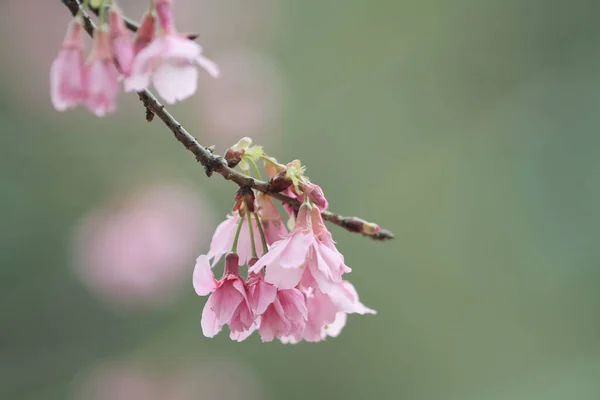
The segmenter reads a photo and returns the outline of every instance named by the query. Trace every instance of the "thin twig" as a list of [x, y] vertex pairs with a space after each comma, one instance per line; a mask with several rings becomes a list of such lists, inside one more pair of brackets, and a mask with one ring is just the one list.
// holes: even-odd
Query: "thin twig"
[[[272, 191], [269, 183], [264, 181], [253, 178], [227, 166], [227, 162], [221, 156], [214, 154], [206, 148], [199, 144], [197, 140], [184, 128], [177, 121], [155, 97], [149, 90], [146, 89], [137, 93], [146, 109], [157, 115], [171, 131], [175, 137], [184, 147], [195, 155], [197, 161], [203, 165], [207, 176], [211, 176], [215, 172], [221, 175], [227, 180], [233, 181], [241, 187], [248, 187], [270, 195], [275, 198], [297, 209], [301, 203], [295, 199]], [[376, 240], [388, 240], [394, 237], [393, 233], [383, 229], [376, 233], [371, 235], [364, 233], [363, 228], [367, 222], [357, 217], [345, 217], [329, 211], [322, 211], [322, 218], [351, 232], [356, 232]], [[82, 9], [82, 16], [86, 32], [93, 37], [96, 26], [86, 11]], [[74, 16], [80, 11], [80, 4], [78, 0], [61, 0]], [[130, 20], [126, 25], [133, 31], [137, 30], [137, 24]]]

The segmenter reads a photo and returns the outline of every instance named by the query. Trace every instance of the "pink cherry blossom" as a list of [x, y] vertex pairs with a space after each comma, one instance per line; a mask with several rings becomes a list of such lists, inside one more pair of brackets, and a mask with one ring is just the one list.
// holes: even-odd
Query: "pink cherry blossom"
[[226, 264], [223, 276], [220, 280], [216, 282], [207, 256], [203, 255], [198, 257], [194, 271], [193, 282], [196, 293], [201, 296], [211, 294], [204, 307], [201, 323], [204, 336], [213, 337], [220, 332], [224, 325], [229, 325], [232, 339], [239, 340], [239, 334], [251, 330], [255, 319], [254, 313], [250, 306], [245, 282], [240, 276], [238, 270], [238, 256], [234, 253], [229, 253], [226, 258]]
[[333, 303], [335, 304], [337, 311], [335, 320], [327, 325], [324, 329], [327, 336], [337, 337], [345, 325], [348, 314], [354, 313], [363, 315], [366, 314], [376, 314], [376, 311], [367, 307], [359, 301], [359, 297], [357, 291], [351, 283], [347, 281], [342, 281], [331, 290], [329, 295]]
[[257, 199], [259, 206], [259, 211], [266, 240], [268, 245], [271, 245], [275, 242], [287, 237], [288, 233], [287, 229], [278, 210], [276, 208], [271, 196], [259, 192]]
[[[214, 266], [220, 259], [224, 255], [231, 251], [238, 225], [240, 220], [240, 216], [238, 212], [234, 212], [233, 215], [228, 215], [225, 220], [216, 228], [212, 239], [207, 257], [212, 260], [211, 265]], [[248, 225], [247, 218], [244, 218], [239, 237], [237, 247], [237, 252], [241, 264], [243, 265], [248, 263], [252, 257], [252, 249]], [[260, 242], [260, 234], [254, 218], [252, 218], [252, 227], [255, 240], [255, 249], [259, 257], [263, 254]]]
[[168, 103], [174, 103], [190, 96], [196, 91], [198, 78], [197, 65], [202, 67], [213, 77], [219, 76], [219, 70], [216, 64], [203, 56], [201, 47], [196, 43], [178, 34], [173, 24], [171, 1], [157, 1], [156, 7], [161, 29], [160, 35], [138, 53], [133, 63], [131, 74], [125, 82], [125, 91], [141, 91], [149, 85], [151, 77], [158, 94]]
[[306, 272], [312, 276], [305, 279], [325, 293], [329, 291], [333, 285], [341, 281], [342, 274], [346, 271], [343, 256], [336, 250], [319, 241], [317, 236], [312, 228], [311, 217], [311, 206], [304, 204], [299, 209], [295, 227], [288, 237], [273, 244], [266, 255], [262, 256], [249, 270], [254, 273], [266, 266], [265, 280], [281, 289], [291, 289], [298, 285]]
[[84, 45], [82, 33], [82, 21], [79, 17], [72, 20], [69, 25], [61, 48], [57, 57], [52, 64], [50, 71], [51, 94], [51, 98], [54, 108], [59, 111], [64, 111], [68, 109], [73, 108], [85, 101], [86, 95], [86, 79], [84, 61]]
[[308, 311], [308, 317], [305, 329], [302, 336], [304, 340], [311, 342], [316, 342], [324, 340], [326, 336], [325, 330], [327, 326], [335, 321], [337, 314], [337, 309], [335, 304], [329, 295], [325, 294], [318, 290], [309, 289], [306, 293], [306, 303]]
[[114, 58], [119, 67], [120, 72], [125, 76], [129, 76], [130, 74], [134, 56], [133, 40], [130, 35], [125, 25], [120, 9], [114, 4], [111, 7], [109, 15], [109, 29]]
[[259, 331], [262, 341], [267, 342], [271, 341], [276, 337], [278, 338], [290, 336], [296, 338], [301, 337], [307, 323], [308, 312], [304, 296], [298, 289], [288, 289], [284, 290], [278, 290], [276, 298], [267, 308], [261, 316]]
[[116, 97], [119, 91], [119, 74], [114, 63], [110, 41], [110, 37], [107, 31], [98, 28], [95, 35], [94, 47], [86, 68], [87, 80], [87, 106], [90, 111], [101, 117], [108, 113], [113, 112], [116, 108]]

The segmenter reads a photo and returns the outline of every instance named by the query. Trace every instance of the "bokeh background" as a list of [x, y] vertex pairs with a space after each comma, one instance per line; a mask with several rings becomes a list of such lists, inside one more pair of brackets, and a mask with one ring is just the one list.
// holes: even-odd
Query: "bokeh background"
[[[211, 340], [201, 336], [200, 315], [205, 299], [195, 296], [190, 282], [195, 257], [206, 250], [213, 229], [231, 208], [234, 186], [216, 177], [211, 180], [158, 120], [148, 125], [136, 96], [120, 95], [118, 113], [100, 120], [81, 108], [63, 114], [53, 111], [49, 98], [48, 70], [62, 40], [70, 13], [57, 1], [31, 2], [5, 0], [0, 4], [2, 60], [0, 75], [0, 399], [116, 400], [269, 399], [554, 400], [600, 398], [600, 211], [600, 3], [594, 0], [417, 1], [403, 0], [177, 0], [178, 29], [198, 32], [206, 54], [220, 63], [224, 76], [215, 82], [203, 76], [197, 95], [170, 110], [204, 145], [216, 144], [218, 153], [247, 134], [281, 161], [299, 158], [308, 168], [307, 174], [324, 188], [333, 210], [378, 222], [396, 233], [396, 240], [380, 244], [332, 226], [334, 236], [353, 271], [350, 277], [365, 304], [379, 311], [377, 316], [351, 316], [341, 337], [318, 344], [262, 344], [256, 335], [238, 345], [223, 334]], [[141, 17], [146, 2], [121, 0], [122, 6], [131, 17]]]

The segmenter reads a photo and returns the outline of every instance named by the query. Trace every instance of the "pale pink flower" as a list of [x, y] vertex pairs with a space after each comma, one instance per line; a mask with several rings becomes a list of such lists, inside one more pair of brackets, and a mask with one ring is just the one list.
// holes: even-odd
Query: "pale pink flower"
[[263, 280], [262, 273], [255, 274], [250, 272], [247, 282], [249, 297], [251, 305], [256, 315], [260, 315], [264, 313], [270, 304], [275, 301], [277, 294], [277, 288]]
[[[207, 256], [212, 261], [211, 265], [214, 266], [220, 259], [224, 255], [231, 251], [237, 229], [240, 219], [240, 214], [236, 211], [231, 215], [227, 215], [226, 220], [219, 224], [214, 233]], [[237, 245], [237, 252], [241, 265], [247, 264], [252, 257], [252, 249], [250, 235], [247, 219], [248, 218], [244, 217]], [[258, 256], [263, 255], [262, 246], [260, 243], [260, 234], [254, 218], [251, 218], [252, 226], [255, 243], [255, 248]]]
[[280, 289], [291, 289], [298, 285], [305, 273], [311, 273], [309, 281], [325, 293], [329, 291], [333, 285], [341, 281], [342, 274], [346, 271], [343, 256], [337, 251], [320, 242], [312, 227], [311, 220], [311, 207], [304, 203], [299, 210], [295, 227], [288, 237], [273, 244], [266, 255], [262, 256], [248, 271], [255, 272], [266, 266], [265, 281], [274, 284]]
[[[187, 186], [173, 183], [154, 186], [116, 195], [117, 199], [101, 204], [82, 217], [73, 231], [73, 257], [75, 271], [85, 286], [98, 296], [123, 310], [150, 307], [160, 307], [170, 303], [181, 295], [180, 285], [190, 271], [186, 266], [197, 251], [198, 244], [208, 242], [211, 233], [208, 227], [212, 225], [212, 211], [201, 196]], [[198, 224], [201, 219], [205, 224]]]
[[307, 322], [308, 312], [304, 296], [298, 289], [287, 289], [285, 290], [278, 290], [276, 298], [267, 308], [261, 316], [259, 331], [262, 341], [267, 342], [271, 341], [275, 338], [288, 337], [300, 338], [305, 328]]
[[50, 70], [51, 100], [55, 109], [59, 111], [64, 111], [70, 108], [73, 108], [85, 101], [86, 95], [86, 80], [84, 60], [84, 45], [82, 33], [82, 21], [79, 17], [72, 20], [68, 27], [67, 32], [57, 58], [53, 62]]
[[213, 337], [220, 332], [224, 325], [229, 325], [232, 339], [239, 340], [239, 334], [250, 330], [254, 324], [255, 316], [248, 299], [246, 284], [239, 274], [238, 255], [230, 252], [226, 257], [224, 276], [216, 282], [207, 256], [203, 255], [198, 257], [194, 271], [193, 282], [196, 293], [201, 296], [211, 294], [204, 307], [201, 323], [204, 336]]
[[327, 326], [335, 321], [337, 314], [337, 309], [335, 304], [329, 295], [325, 294], [318, 290], [309, 289], [306, 294], [306, 303], [308, 311], [308, 317], [305, 329], [302, 336], [304, 340], [311, 342], [317, 342], [326, 339], [326, 334], [325, 330]]
[[347, 317], [347, 314], [355, 313], [363, 315], [366, 314], [376, 314], [376, 311], [367, 307], [359, 301], [359, 297], [357, 291], [351, 283], [347, 281], [342, 281], [331, 290], [329, 295], [337, 310], [336, 318], [333, 322], [328, 324], [324, 329], [327, 336], [337, 337], [345, 325]]
[[109, 29], [112, 47], [114, 58], [119, 67], [120, 72], [125, 76], [130, 76], [131, 68], [133, 62], [134, 54], [133, 40], [126, 27], [120, 10], [114, 3], [111, 7], [109, 14]]
[[354, 287], [350, 282], [342, 281], [333, 287], [329, 293], [325, 294], [317, 289], [301, 287], [306, 299], [306, 304], [308, 312], [306, 325], [304, 330], [301, 335], [289, 335], [280, 338], [283, 343], [297, 343], [302, 340], [310, 342], [316, 342], [325, 340], [327, 336], [333, 337], [337, 337], [345, 325], [347, 318], [347, 314], [355, 313], [360, 314], [376, 314], [376, 311], [364, 306], [360, 301], [357, 293]]
[[87, 106], [90, 111], [101, 117], [108, 113], [113, 112], [116, 108], [116, 97], [119, 91], [119, 74], [115, 66], [108, 32], [102, 29], [98, 29], [95, 34], [94, 45], [90, 58], [86, 67], [87, 81]]
[[158, 94], [168, 103], [174, 103], [190, 96], [196, 91], [198, 78], [197, 65], [201, 66], [213, 77], [220, 75], [216, 64], [203, 56], [201, 47], [196, 43], [178, 34], [173, 26], [172, 11], [170, 1], [157, 1], [156, 8], [162, 33], [137, 54], [132, 66], [131, 76], [125, 80], [125, 91], [141, 91], [149, 85], [151, 77]]
[[259, 207], [259, 213], [263, 228], [266, 240], [268, 245], [271, 245], [275, 242], [287, 237], [288, 233], [287, 229], [278, 210], [273, 202], [272, 197], [262, 193], [258, 193], [257, 200]]

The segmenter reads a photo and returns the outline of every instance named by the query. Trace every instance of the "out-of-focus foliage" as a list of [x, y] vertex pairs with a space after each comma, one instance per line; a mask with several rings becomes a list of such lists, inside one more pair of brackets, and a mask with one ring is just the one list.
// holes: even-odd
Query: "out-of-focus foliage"
[[[171, 111], [204, 144], [217, 143], [219, 152], [245, 135], [260, 137], [268, 152], [282, 161], [300, 158], [312, 180], [323, 187], [331, 208], [344, 214], [356, 214], [396, 231], [395, 241], [379, 244], [332, 227], [333, 234], [353, 271], [350, 277], [365, 304], [379, 311], [377, 316], [351, 317], [341, 337], [318, 344], [261, 344], [257, 336], [237, 345], [223, 335], [212, 340], [202, 337], [199, 320], [203, 302], [191, 290], [192, 256], [177, 301], [161, 309], [116, 309], [87, 289], [73, 269], [71, 236], [81, 217], [114, 196], [157, 181], [184, 181], [210, 201], [195, 223], [214, 225], [230, 208], [234, 186], [218, 178], [206, 179], [202, 169], [157, 120], [148, 125], [135, 96], [120, 96], [118, 114], [99, 120], [83, 109], [58, 115], [50, 108], [47, 71], [61, 41], [69, 15], [59, 1], [45, 2], [36, 13], [31, 2], [8, 1], [0, 4], [3, 59], [0, 72], [0, 399], [61, 399], [79, 396], [86, 374], [108, 359], [135, 364], [173, 379], [184, 365], [200, 365], [188, 373], [206, 384], [186, 398], [217, 398], [220, 389], [237, 396], [231, 385], [252, 382], [253, 399], [433, 399], [550, 400], [600, 398], [600, 251], [596, 242], [600, 236], [600, 4], [596, 1], [519, 0], [493, 1], [229, 0], [177, 1], [181, 31], [200, 31], [206, 53], [216, 60], [234, 60], [231, 72], [260, 70], [260, 87], [246, 86], [238, 98], [235, 79], [225, 89], [231, 94], [215, 103], [201, 94]], [[276, 108], [279, 114], [264, 121], [250, 94], [271, 96], [255, 103]], [[143, 11], [143, 1], [119, 2], [135, 18]], [[219, 93], [219, 82], [201, 82], [211, 93]], [[210, 123], [204, 117], [207, 109], [222, 113]], [[206, 249], [208, 237], [198, 237], [198, 254]], [[225, 123], [249, 118], [244, 126]]]

